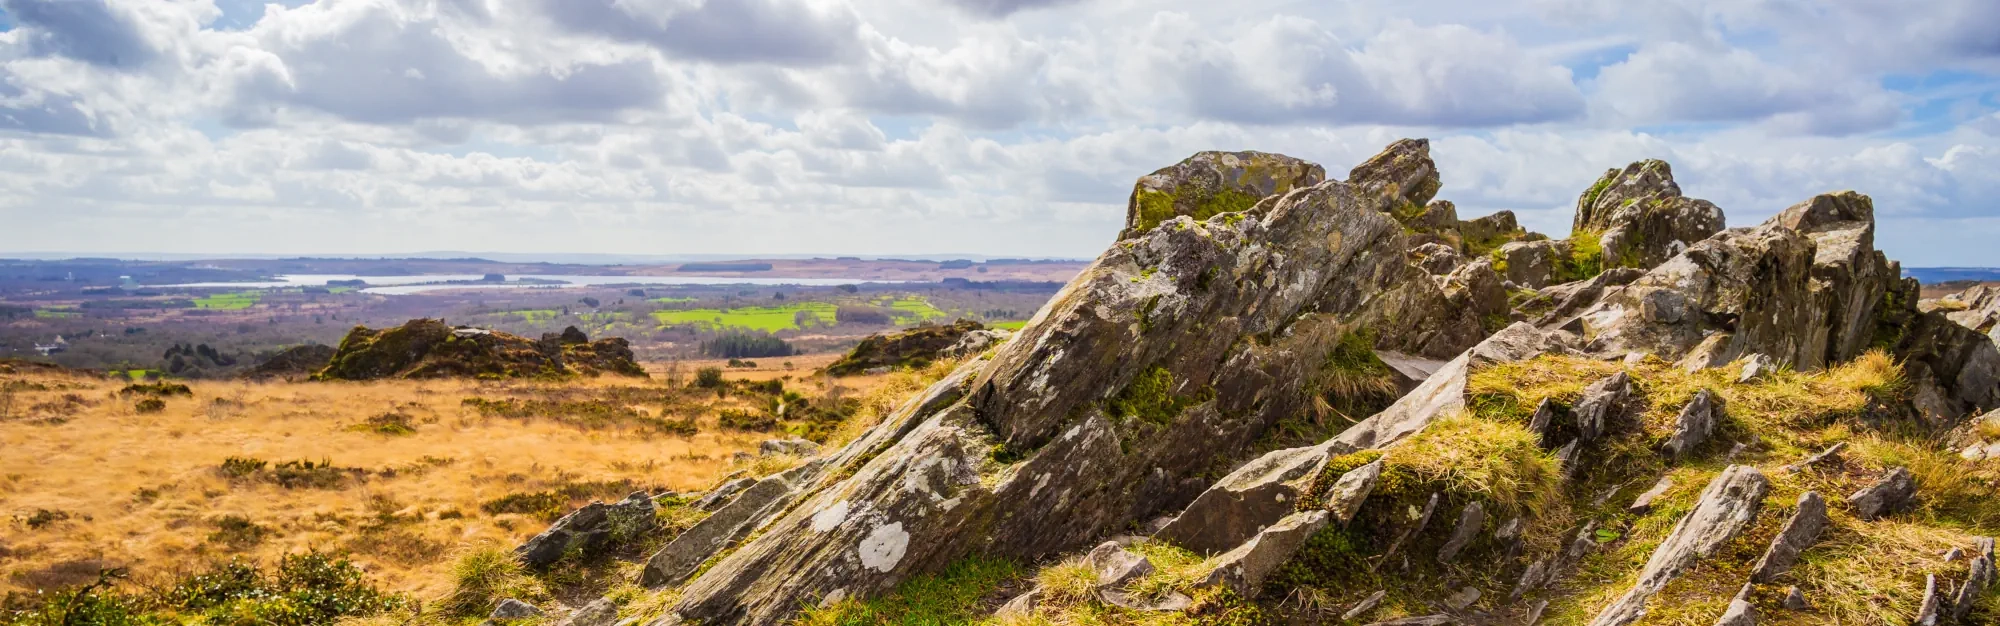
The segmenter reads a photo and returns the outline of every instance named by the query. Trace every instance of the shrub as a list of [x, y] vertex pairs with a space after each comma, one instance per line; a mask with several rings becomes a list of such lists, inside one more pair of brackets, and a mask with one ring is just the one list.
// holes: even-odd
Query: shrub
[[723, 371], [720, 367], [704, 367], [697, 370], [695, 380], [695, 386], [702, 388], [718, 388], [723, 382]]
[[438, 608], [448, 615], [463, 617], [484, 616], [500, 599], [513, 598], [531, 602], [544, 597], [546, 593], [535, 579], [527, 575], [521, 563], [509, 552], [495, 546], [488, 545], [475, 548], [461, 555], [452, 566], [454, 589], [438, 602]]
[[177, 395], [182, 396], [192, 396], [192, 389], [184, 384], [159, 382], [147, 384], [129, 384], [118, 392], [120, 396], [143, 395], [163, 398]]
[[395, 412], [387, 412], [376, 416], [368, 418], [365, 423], [354, 425], [348, 429], [355, 431], [368, 432], [391, 436], [398, 436], [414, 434], [416, 429], [410, 416]]
[[261, 471], [268, 465], [267, 461], [250, 457], [227, 457], [218, 468], [222, 475], [229, 478], [245, 478], [253, 475]]
[[404, 606], [404, 598], [383, 593], [366, 583], [361, 570], [346, 558], [315, 552], [282, 556], [275, 571], [267, 571], [248, 561], [238, 560], [214, 564], [156, 590], [132, 594], [114, 593], [112, 583], [125, 577], [123, 570], [101, 570], [98, 581], [74, 590], [58, 593], [40, 607], [13, 615], [6, 621], [23, 626], [96, 626], [186, 623], [274, 626], [316, 626], [334, 623], [344, 618], [368, 616]]
[[272, 468], [270, 478], [281, 487], [289, 489], [298, 488], [336, 489], [344, 486], [349, 478], [364, 475], [366, 471], [355, 468], [344, 468], [333, 466], [329, 460], [323, 460], [317, 463], [307, 460], [281, 462]]
[[209, 542], [223, 545], [235, 550], [243, 550], [254, 547], [262, 542], [271, 532], [268, 528], [255, 523], [245, 516], [237, 515], [228, 515], [215, 519], [216, 530], [207, 537]]
[[724, 409], [718, 415], [718, 423], [721, 427], [739, 430], [765, 432], [775, 428], [777, 424], [776, 418], [765, 412], [736, 409]]
[[156, 413], [164, 411], [166, 407], [165, 402], [158, 398], [146, 398], [137, 402], [134, 406], [134, 410], [139, 413]]

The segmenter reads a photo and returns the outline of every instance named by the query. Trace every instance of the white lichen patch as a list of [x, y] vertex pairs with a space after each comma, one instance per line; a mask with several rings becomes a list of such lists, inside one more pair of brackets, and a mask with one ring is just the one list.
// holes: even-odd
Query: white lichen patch
[[847, 597], [848, 593], [845, 588], [841, 588], [829, 593], [820, 600], [819, 607], [828, 607], [839, 603]]
[[899, 522], [878, 527], [862, 540], [858, 548], [858, 556], [863, 566], [885, 574], [894, 569], [906, 553], [910, 537]]
[[817, 533], [823, 533], [834, 529], [846, 520], [849, 510], [849, 501], [841, 500], [814, 514], [811, 521], [811, 529]]

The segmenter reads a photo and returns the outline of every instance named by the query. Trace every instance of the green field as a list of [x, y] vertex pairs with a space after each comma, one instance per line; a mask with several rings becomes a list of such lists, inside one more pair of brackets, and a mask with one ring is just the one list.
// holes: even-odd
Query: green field
[[663, 297], [649, 300], [649, 302], [664, 304], [673, 304], [688, 303], [696, 301], [696, 298], [690, 297]]
[[34, 316], [39, 319], [60, 319], [81, 317], [81, 313], [77, 311], [65, 309], [37, 309]]
[[926, 300], [920, 297], [911, 296], [900, 298], [885, 298], [875, 301], [876, 305], [892, 309], [894, 315], [900, 318], [914, 318], [914, 322], [946, 317], [945, 312], [933, 306]]
[[987, 324], [988, 328], [1002, 329], [1014, 331], [1019, 331], [1028, 323], [1025, 319], [1020, 321], [1011, 321], [995, 322]]
[[657, 310], [652, 315], [663, 325], [704, 325], [722, 328], [739, 328], [767, 332], [800, 329], [799, 320], [808, 320], [807, 326], [830, 326], [835, 324], [836, 304], [822, 302], [809, 302], [772, 307], [756, 306], [727, 309]]
[[552, 309], [544, 309], [540, 310], [531, 310], [513, 311], [503, 314], [507, 316], [519, 316], [523, 322], [547, 322], [555, 320], [559, 315], [560, 311]]
[[196, 308], [214, 310], [240, 310], [250, 308], [260, 301], [263, 294], [257, 291], [233, 292], [232, 293], [216, 294], [196, 299], [193, 301]]

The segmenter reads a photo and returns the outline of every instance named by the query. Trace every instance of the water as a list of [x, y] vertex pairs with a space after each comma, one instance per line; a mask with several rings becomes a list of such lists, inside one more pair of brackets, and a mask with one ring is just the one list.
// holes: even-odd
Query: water
[[596, 276], [527, 274], [523, 275], [507, 275], [508, 280], [530, 279], [541, 281], [559, 281], [565, 284], [527, 283], [439, 284], [445, 281], [479, 281], [482, 275], [417, 275], [395, 276], [319, 275], [280, 275], [274, 281], [254, 282], [217, 282], [151, 286], [162, 288], [221, 288], [264, 289], [326, 286], [328, 281], [363, 280], [370, 285], [363, 293], [390, 295], [405, 295], [446, 289], [513, 289], [536, 288], [550, 289], [610, 285], [746, 285], [769, 286], [830, 286], [865, 283], [909, 283], [926, 281], [866, 280], [838, 278], [713, 277], [703, 276]]

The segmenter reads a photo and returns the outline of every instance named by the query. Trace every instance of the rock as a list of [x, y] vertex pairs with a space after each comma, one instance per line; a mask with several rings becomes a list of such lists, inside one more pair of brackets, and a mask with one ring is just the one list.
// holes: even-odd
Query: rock
[[1387, 212], [1408, 227], [1423, 226], [1427, 206], [1441, 186], [1436, 167], [1429, 154], [1429, 142], [1424, 139], [1404, 139], [1395, 142], [1376, 155], [1351, 170], [1346, 182], [1360, 193], [1383, 199], [1377, 210]]
[[1633, 623], [1645, 615], [1647, 601], [1699, 559], [1710, 556], [1748, 527], [1760, 510], [1763, 498], [1770, 488], [1770, 482], [1754, 467], [1733, 465], [1720, 474], [1705, 488], [1694, 509], [1681, 519], [1656, 549], [1642, 570], [1634, 587], [1602, 611], [1590, 622], [1592, 626], [1622, 626]]
[[1545, 239], [1542, 235], [1528, 232], [1519, 225], [1517, 217], [1513, 212], [1502, 210], [1486, 216], [1460, 222], [1458, 226], [1468, 254], [1476, 256], [1484, 256], [1509, 242]]
[[1011, 617], [1025, 617], [1033, 614], [1038, 607], [1044, 592], [1041, 588], [1037, 587], [1012, 598], [997, 611], [995, 616], [1004, 618]]
[[1451, 274], [1467, 261], [1454, 247], [1441, 243], [1429, 243], [1412, 248], [1409, 254], [1412, 264], [1435, 276], [1445, 276]]
[[1318, 185], [1326, 180], [1324, 169], [1319, 165], [1283, 155], [1258, 152], [1200, 152], [1173, 166], [1156, 171], [1139, 179], [1129, 199], [1126, 226], [1119, 236], [1120, 240], [1134, 239], [1176, 216], [1188, 216], [1198, 222], [1220, 214], [1243, 212], [1267, 197], [1281, 196], [1292, 190]]
[[1943, 555], [1943, 560], [1947, 563], [1952, 563], [1964, 557], [1964, 553], [1963, 548], [1953, 547]]
[[1796, 586], [1789, 586], [1786, 590], [1781, 606], [1789, 610], [1796, 611], [1808, 610], [1809, 606], [1800, 588]]
[[[1960, 587], [1952, 604], [1951, 613], [1954, 620], [1963, 621], [1973, 608], [1978, 599], [1991, 587], [2000, 572], [1996, 572], [1995, 563], [1989, 550], [1982, 550], [1982, 554], [1975, 555], [1970, 561], [1966, 583]], [[1990, 546], [1993, 540], [1989, 538], [1982, 538], [1984, 545]]]
[[351, 330], [323, 369], [314, 375], [313, 380], [354, 380], [458, 378], [510, 378], [576, 374], [594, 375], [606, 373], [645, 378], [645, 372], [634, 360], [628, 342], [618, 337], [590, 343], [557, 345], [499, 332], [449, 327], [442, 320], [418, 319], [396, 328], [376, 330], [358, 326]]
[[1550, 562], [1544, 558], [1533, 562], [1524, 571], [1513, 591], [1509, 598], [1516, 601], [1541, 585], [1547, 575]]
[[1919, 610], [1913, 623], [1919, 626], [1937, 626], [1940, 617], [1943, 601], [1937, 579], [1935, 574], [1927, 574], [1925, 588]]
[[1244, 597], [1254, 596], [1266, 577], [1286, 562], [1321, 528], [1327, 525], [1331, 516], [1326, 511], [1311, 511], [1294, 514], [1282, 520], [1244, 544], [1212, 560], [1216, 568], [1201, 582], [1202, 586], [1225, 585]]
[[805, 439], [794, 438], [781, 440], [765, 440], [759, 444], [759, 456], [787, 456], [810, 457], [819, 454], [821, 446], [814, 442]]
[[512, 598], [501, 600], [490, 615], [490, 618], [508, 620], [534, 618], [544, 614], [541, 610], [524, 602]]
[[1572, 266], [1572, 246], [1568, 241], [1548, 240], [1510, 242], [1499, 247], [1493, 254], [1496, 270], [1507, 280], [1521, 287], [1532, 290], [1538, 290], [1557, 284], [1590, 278], [1576, 275]]
[[984, 352], [990, 348], [1004, 342], [1012, 336], [1010, 332], [1002, 329], [987, 329], [968, 332], [955, 344], [941, 352], [941, 356], [945, 358], [959, 358], [976, 355]]
[[1620, 412], [1631, 390], [1630, 376], [1622, 371], [1585, 387], [1581, 397], [1571, 411], [1580, 441], [1587, 443], [1594, 442], [1605, 430], [1610, 420]]
[[1737, 379], [1737, 384], [1750, 384], [1762, 381], [1775, 371], [1777, 366], [1768, 356], [1761, 354], [1753, 354], [1745, 360]]
[[1444, 361], [1430, 359], [1388, 350], [1376, 350], [1375, 355], [1396, 376], [1399, 393], [1405, 394], [1419, 386], [1448, 363]]
[[1352, 520], [1380, 477], [1386, 458], [1377, 460], [1343, 474], [1328, 491], [1326, 497], [1327, 509], [1340, 524], [1345, 524]]
[[1635, 268], [1612, 268], [1588, 279], [1552, 285], [1538, 290], [1536, 295], [1520, 303], [1516, 308], [1517, 313], [1532, 320], [1537, 327], [1562, 329], [1577, 333], [1585, 328], [1579, 315], [1610, 293], [1641, 278], [1646, 273]]
[[1413, 523], [1409, 526], [1395, 538], [1379, 560], [1375, 561], [1370, 567], [1371, 573], [1395, 557], [1399, 550], [1410, 538], [1419, 533], [1425, 528], [1432, 517], [1441, 499], [1441, 494], [1433, 493]]
[[1341, 615], [1341, 621], [1355, 621], [1376, 608], [1386, 596], [1386, 590], [1379, 590], [1362, 600]]
[[1544, 398], [1538, 405], [1531, 417], [1528, 429], [1540, 436], [1542, 444], [1545, 448], [1552, 443], [1551, 439], [1554, 433], [1550, 430], [1555, 424], [1555, 420], [1560, 410], [1552, 399]]
[[1155, 567], [1147, 558], [1129, 551], [1114, 540], [1099, 545], [1087, 555], [1086, 562], [1096, 574], [1099, 586], [1107, 588], [1119, 588], [1134, 580], [1141, 578], [1153, 572]]
[[866, 373], [877, 368], [922, 367], [941, 358], [947, 358], [944, 353], [958, 344], [971, 333], [986, 330], [978, 321], [960, 320], [952, 324], [924, 326], [893, 333], [870, 335], [840, 359], [826, 366], [825, 371], [832, 376], [849, 376]]
[[1650, 510], [1654, 501], [1672, 487], [1674, 483], [1670, 477], [1663, 476], [1651, 487], [1646, 491], [1640, 494], [1628, 508], [1628, 512], [1637, 515], [1642, 515]]
[[727, 505], [737, 495], [758, 482], [753, 478], [737, 478], [723, 483], [694, 503], [694, 507], [704, 511], [713, 512]]
[[1751, 581], [1757, 583], [1769, 583], [1788, 571], [1801, 553], [1816, 542], [1822, 530], [1830, 523], [1825, 502], [1817, 492], [1807, 491], [1799, 497], [1793, 514], [1752, 569]]
[[1812, 456], [1797, 464], [1787, 466], [1783, 469], [1789, 473], [1812, 468], [1838, 461], [1840, 454], [1848, 444], [1844, 442], [1837, 442], [1823, 451]]
[[649, 558], [640, 578], [640, 584], [648, 588], [656, 588], [683, 583], [705, 561], [730, 543], [741, 539], [774, 515], [783, 511], [796, 495], [796, 488], [808, 481], [823, 465], [819, 463], [808, 463], [779, 474], [756, 481], [728, 503], [694, 526], [683, 532]]
[[607, 598], [600, 598], [571, 613], [555, 624], [555, 626], [613, 626], [618, 620], [618, 606]]
[[1848, 497], [1849, 502], [1858, 518], [1864, 521], [1872, 521], [1881, 517], [1898, 511], [1910, 503], [1915, 494], [1916, 486], [1908, 470], [1900, 467], [1893, 469], [1884, 477], [1877, 482], [1856, 492]]
[[1992, 334], [2000, 324], [2000, 287], [1980, 283], [1962, 292], [1947, 295], [1933, 302], [1932, 310], [1942, 312], [1950, 321], [1978, 332]]
[[1415, 389], [1383, 411], [1352, 426], [1333, 439], [1338, 450], [1385, 449], [1420, 430], [1435, 420], [1465, 409], [1468, 377], [1475, 370], [1499, 363], [1525, 360], [1544, 353], [1549, 347], [1547, 336], [1528, 324], [1520, 323], [1503, 329], [1464, 354], [1446, 363]]
[[1710, 390], [1704, 389], [1696, 393], [1679, 414], [1676, 420], [1675, 430], [1663, 447], [1670, 460], [1679, 461], [1707, 440], [1716, 423], [1716, 397]]
[[1580, 439], [1571, 441], [1558, 450], [1554, 456], [1564, 480], [1569, 480], [1575, 477], [1576, 471], [1580, 469], [1581, 457]]
[[1748, 600], [1751, 589], [1750, 585], [1746, 585], [1731, 601], [1722, 616], [1716, 621], [1716, 626], [1754, 626], [1757, 622], [1758, 616], [1753, 604]]
[[1477, 501], [1473, 501], [1464, 507], [1454, 530], [1447, 542], [1440, 549], [1437, 560], [1441, 563], [1449, 563], [1455, 560], [1461, 550], [1476, 538], [1485, 521], [1484, 507]]
[[593, 502], [560, 518], [545, 531], [531, 538], [515, 549], [514, 554], [526, 567], [539, 569], [553, 564], [572, 551], [585, 556], [594, 554], [614, 543], [634, 538], [653, 528], [656, 521], [656, 508], [650, 496], [642, 492], [636, 492], [616, 503]]
[[1164, 596], [1154, 599], [1150, 599], [1118, 589], [1100, 589], [1098, 593], [1100, 599], [1107, 604], [1133, 610], [1151, 612], [1174, 612], [1183, 611], [1192, 606], [1193, 600], [1189, 596], [1176, 592], [1169, 592]]
[[1724, 229], [1723, 211], [1710, 202], [1684, 197], [1673, 179], [1670, 167], [1665, 161], [1646, 160], [1633, 163], [1622, 170], [1609, 170], [1579, 198], [1573, 228], [1580, 236], [1595, 236], [1602, 251], [1602, 267], [1654, 268], [1690, 246], [1707, 239]]
[[1240, 545], [1265, 528], [1297, 510], [1298, 501], [1330, 455], [1326, 445], [1271, 452], [1238, 468], [1204, 492], [1183, 512], [1153, 536], [1199, 554], [1216, 554]]
[[1467, 586], [1452, 594], [1446, 598], [1445, 604], [1453, 610], [1463, 610], [1477, 602], [1482, 593], [1475, 587]]

